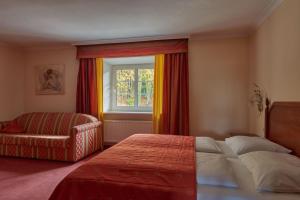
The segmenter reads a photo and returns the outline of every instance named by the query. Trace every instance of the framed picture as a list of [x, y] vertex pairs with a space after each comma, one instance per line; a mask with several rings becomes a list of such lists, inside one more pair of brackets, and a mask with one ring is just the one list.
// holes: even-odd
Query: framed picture
[[36, 94], [39, 95], [53, 95], [64, 94], [65, 88], [65, 66], [61, 64], [52, 64], [50, 65], [46, 65], [36, 66]]

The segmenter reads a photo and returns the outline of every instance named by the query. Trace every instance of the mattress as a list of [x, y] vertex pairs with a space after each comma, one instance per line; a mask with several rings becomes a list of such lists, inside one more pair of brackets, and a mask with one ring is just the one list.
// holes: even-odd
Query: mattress
[[[250, 172], [242, 163], [239, 158], [227, 157], [234, 170], [234, 174], [237, 182], [240, 188], [230, 188], [219, 186], [197, 185], [197, 200], [204, 200], [202, 199], [209, 200], [300, 200], [300, 194], [279, 193], [263, 192], [257, 192], [254, 187], [254, 183]], [[225, 147], [227, 146], [222, 146]]]

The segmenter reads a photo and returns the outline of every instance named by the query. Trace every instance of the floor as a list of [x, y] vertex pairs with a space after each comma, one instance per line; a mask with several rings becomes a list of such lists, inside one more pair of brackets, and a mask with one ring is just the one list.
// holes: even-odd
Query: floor
[[88, 160], [98, 154], [97, 153], [83, 160], [76, 163], [59, 162], [55, 161], [35, 160], [28, 159], [10, 158], [0, 157], [0, 200], [47, 200], [59, 182], [70, 172], [86, 162]]

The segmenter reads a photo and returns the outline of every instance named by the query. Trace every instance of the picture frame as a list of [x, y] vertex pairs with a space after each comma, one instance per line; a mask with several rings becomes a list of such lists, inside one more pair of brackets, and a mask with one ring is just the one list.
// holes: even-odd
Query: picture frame
[[35, 73], [36, 81], [35, 79], [36, 91], [36, 95], [63, 95], [65, 92], [65, 65], [61, 64], [49, 64], [45, 65], [40, 65], [35, 67]]

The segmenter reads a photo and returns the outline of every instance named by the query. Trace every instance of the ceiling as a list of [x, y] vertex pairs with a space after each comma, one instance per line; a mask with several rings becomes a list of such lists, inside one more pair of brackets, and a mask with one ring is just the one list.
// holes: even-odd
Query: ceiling
[[280, 0], [39, 0], [0, 0], [0, 42], [7, 42], [25, 46], [30, 45], [71, 43], [94, 40], [101, 40], [139, 37], [162, 36], [167, 35], [209, 33], [219, 31], [249, 31], [256, 25], [270, 8]]

